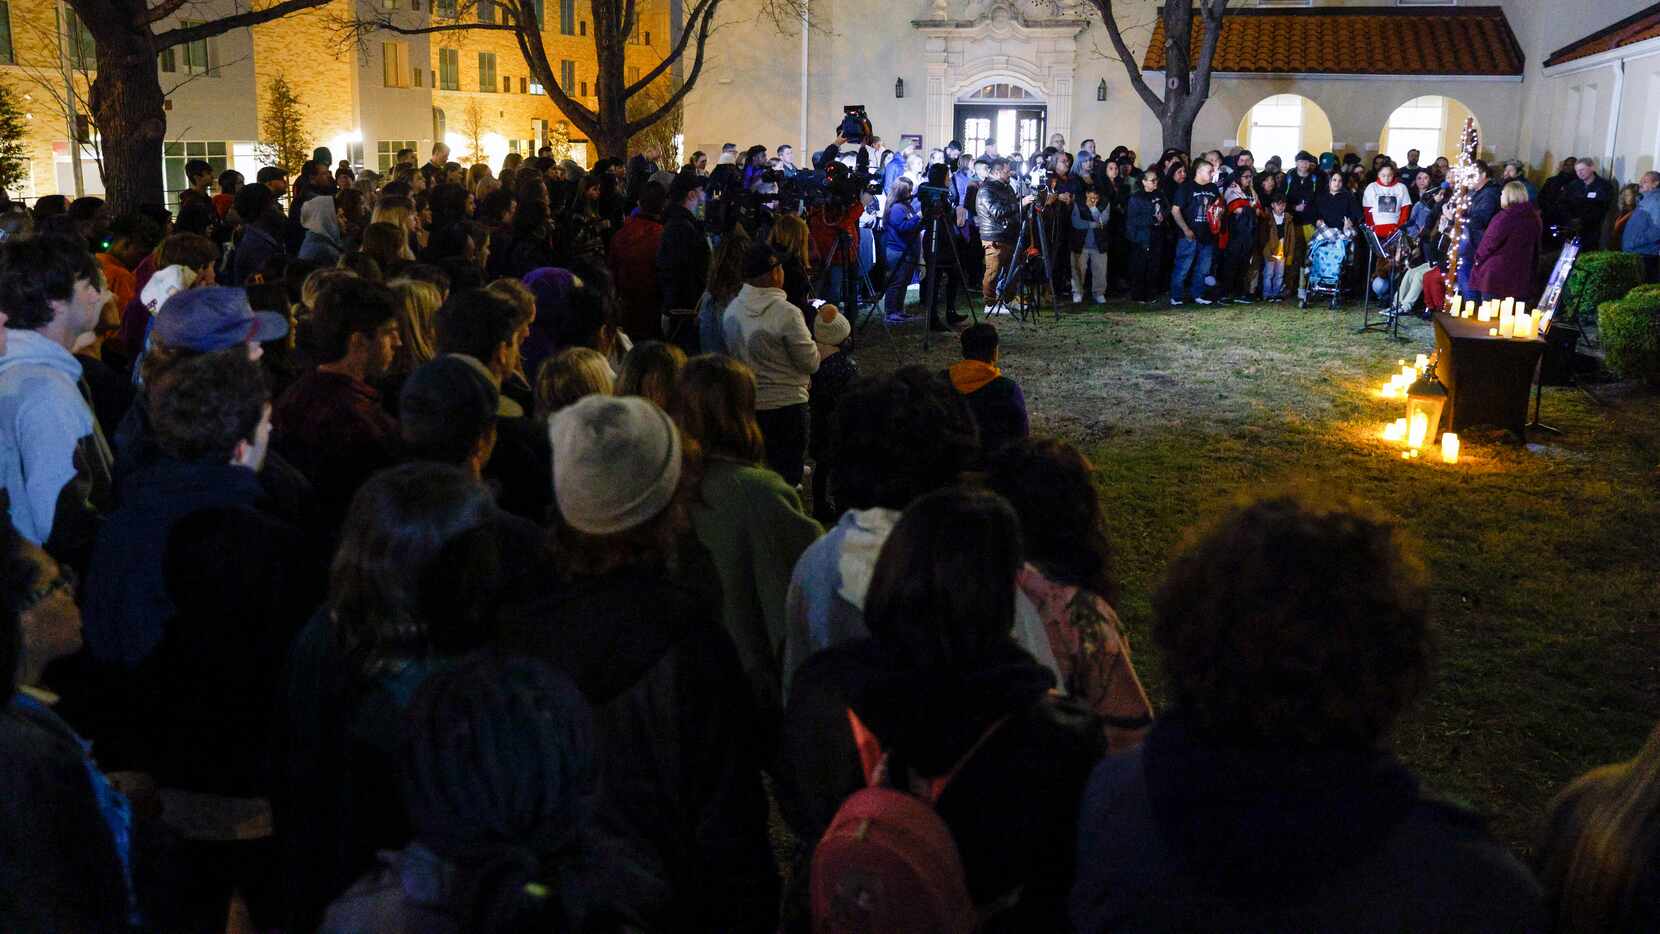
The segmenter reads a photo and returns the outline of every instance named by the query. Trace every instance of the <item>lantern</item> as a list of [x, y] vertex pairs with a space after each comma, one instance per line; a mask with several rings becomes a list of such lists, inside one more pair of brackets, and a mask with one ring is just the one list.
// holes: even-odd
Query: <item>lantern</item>
[[901, 99], [905, 96], [904, 91], [904, 83], [902, 78], [897, 78], [895, 85], [895, 97]]
[[1107, 100], [1108, 89], [1107, 84], [1103, 77], [1098, 84], [1096, 91], [1096, 100], [1099, 102]]
[[1432, 439], [1439, 436], [1441, 418], [1447, 399], [1446, 389], [1436, 376], [1436, 360], [1431, 360], [1421, 376], [1407, 388], [1407, 406], [1406, 417], [1409, 433], [1409, 447], [1421, 447], [1426, 439]]

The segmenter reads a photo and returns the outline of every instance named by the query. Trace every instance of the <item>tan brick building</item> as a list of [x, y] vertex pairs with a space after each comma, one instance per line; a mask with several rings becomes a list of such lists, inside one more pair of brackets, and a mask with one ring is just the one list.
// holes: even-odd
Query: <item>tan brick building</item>
[[[402, 26], [428, 25], [433, 2], [441, 9], [448, 0], [333, 0], [328, 5], [249, 30], [240, 30], [164, 53], [157, 62], [168, 107], [168, 141], [164, 147], [165, 188], [171, 193], [183, 187], [183, 164], [194, 157], [253, 176], [262, 163], [255, 152], [270, 79], [283, 75], [301, 101], [310, 144], [328, 146], [336, 159], [374, 169], [384, 168], [399, 147], [416, 148], [424, 158], [436, 138], [448, 142], [454, 160], [466, 163], [482, 158], [495, 167], [509, 151], [532, 152], [564, 118], [532, 78], [510, 32], [448, 32], [434, 36], [370, 35], [358, 48], [341, 48], [331, 25], [356, 9], [392, 14]], [[87, 86], [94, 62], [90, 39], [83, 40], [72, 13], [63, 21], [53, 0], [0, 0], [0, 74], [26, 114], [31, 171], [12, 196], [29, 200], [52, 193], [75, 195], [62, 62], [68, 58], [84, 139], [95, 140], [97, 131], [85, 119]], [[571, 95], [594, 107], [595, 67], [588, 3], [577, 0], [543, 0], [543, 41], [556, 75]], [[671, 45], [670, 0], [646, 5], [629, 49], [630, 78], [658, 62]], [[83, 191], [101, 195], [103, 188], [93, 145], [82, 146]], [[593, 157], [582, 139], [573, 137], [572, 157], [584, 165]]]

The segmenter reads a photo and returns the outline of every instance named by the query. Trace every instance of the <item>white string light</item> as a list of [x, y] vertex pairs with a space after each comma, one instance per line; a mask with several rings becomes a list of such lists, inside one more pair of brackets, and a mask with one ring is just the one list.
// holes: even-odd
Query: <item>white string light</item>
[[1460, 247], [1474, 183], [1479, 170], [1474, 165], [1479, 149], [1479, 136], [1474, 117], [1469, 116], [1461, 137], [1459, 161], [1451, 173], [1455, 184], [1452, 200], [1453, 222], [1451, 230], [1446, 281], [1448, 286], [1444, 291], [1444, 311], [1450, 312], [1454, 296], [1458, 293], [1458, 273], [1461, 262]]

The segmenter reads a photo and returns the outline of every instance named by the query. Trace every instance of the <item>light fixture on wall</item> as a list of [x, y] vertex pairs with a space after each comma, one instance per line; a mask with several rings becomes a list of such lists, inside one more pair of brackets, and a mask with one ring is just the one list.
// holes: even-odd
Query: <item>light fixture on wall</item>
[[904, 82], [902, 78], [897, 78], [896, 80], [894, 92], [896, 98], [904, 99]]
[[1105, 101], [1107, 98], [1107, 85], [1103, 77], [1100, 81], [1096, 89], [1096, 101]]

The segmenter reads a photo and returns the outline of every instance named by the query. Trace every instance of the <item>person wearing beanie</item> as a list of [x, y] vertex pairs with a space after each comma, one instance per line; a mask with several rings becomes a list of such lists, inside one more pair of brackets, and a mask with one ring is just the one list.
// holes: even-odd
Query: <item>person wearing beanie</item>
[[408, 731], [400, 750], [403, 797], [414, 839], [401, 851], [379, 853], [376, 867], [330, 906], [320, 929], [329, 934], [366, 931], [495, 932], [526, 930], [601, 931], [644, 928], [650, 897], [661, 885], [598, 829], [593, 811], [599, 783], [597, 745], [590, 708], [568, 676], [540, 660], [481, 655], [427, 679], [410, 706]]
[[499, 391], [482, 366], [470, 357], [452, 354], [441, 356], [417, 368], [403, 385], [399, 399], [399, 423], [405, 461], [433, 461], [459, 466], [480, 480], [496, 441]]
[[817, 371], [821, 358], [817, 343], [839, 345], [851, 333], [851, 325], [835, 306], [825, 303], [814, 314], [813, 332], [808, 331], [805, 312], [785, 300], [782, 264], [769, 244], [757, 240], [743, 259], [744, 284], [723, 315], [724, 338], [731, 354], [754, 371], [757, 385], [756, 410], [766, 443], [768, 465], [793, 486], [801, 482], [808, 439], [808, 401], [812, 375]]
[[604, 785], [600, 807], [608, 825], [643, 845], [666, 876], [674, 919], [686, 930], [767, 931], [775, 929], [778, 882], [767, 837], [767, 803], [760, 781], [761, 755], [754, 740], [760, 727], [736, 648], [721, 623], [720, 579], [708, 553], [692, 536], [689, 509], [700, 471], [687, 466], [688, 452], [668, 414], [641, 397], [588, 396], [554, 414], [549, 423], [557, 513], [552, 538], [556, 574], [528, 578], [498, 612], [498, 649], [550, 661], [571, 674], [594, 709]]

